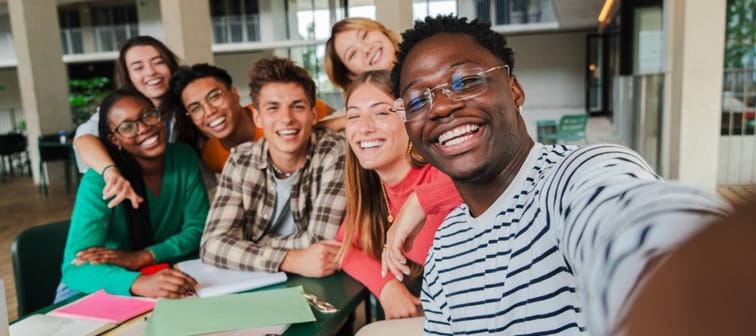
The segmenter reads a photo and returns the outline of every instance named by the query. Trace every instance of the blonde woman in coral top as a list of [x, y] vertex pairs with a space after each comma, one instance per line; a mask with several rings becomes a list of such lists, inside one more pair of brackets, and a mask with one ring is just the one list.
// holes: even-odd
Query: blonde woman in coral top
[[[343, 244], [339, 254], [343, 270], [366, 286], [380, 302], [387, 319], [418, 316], [419, 298], [410, 291], [404, 281], [411, 281], [422, 275], [422, 267], [436, 229], [449, 211], [461, 203], [461, 199], [448, 176], [425, 163], [414, 153], [402, 121], [392, 110], [394, 98], [391, 94], [389, 74], [385, 71], [373, 71], [357, 76], [346, 94], [346, 133], [349, 149], [346, 154], [346, 168], [347, 213], [337, 238], [350, 244]], [[405, 203], [419, 205], [420, 209], [409, 209], [404, 211], [422, 212], [426, 217], [425, 224], [411, 249], [407, 251], [411, 271], [405, 276], [382, 275], [380, 260], [386, 238], [386, 232]]]

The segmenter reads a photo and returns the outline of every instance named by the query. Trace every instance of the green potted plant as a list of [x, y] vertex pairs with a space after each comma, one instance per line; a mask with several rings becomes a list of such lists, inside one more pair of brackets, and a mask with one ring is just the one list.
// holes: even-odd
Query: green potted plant
[[27, 129], [26, 121], [23, 119], [19, 120], [18, 120], [15, 127], [15, 132], [21, 134], [26, 134], [26, 127]]
[[92, 113], [96, 112], [98, 103], [105, 95], [111, 91], [110, 79], [106, 77], [95, 77], [86, 79], [71, 79], [68, 81], [70, 94], [69, 97], [69, 103], [71, 108], [73, 121], [74, 125], [78, 125], [89, 119]]

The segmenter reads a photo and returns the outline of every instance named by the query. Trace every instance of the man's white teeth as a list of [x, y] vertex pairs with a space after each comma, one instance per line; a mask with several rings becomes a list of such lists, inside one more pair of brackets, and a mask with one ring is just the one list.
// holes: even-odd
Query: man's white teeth
[[216, 119], [212, 121], [208, 124], [208, 127], [212, 128], [217, 126], [224, 122], [226, 119], [225, 117], [221, 117], [221, 118]]
[[156, 85], [161, 83], [162, 81], [162, 79], [155, 79], [148, 81], [147, 84], [150, 85]]
[[148, 146], [153, 144], [158, 141], [158, 136], [157, 134], [153, 136], [144, 140], [141, 145], [144, 146]]
[[298, 133], [298, 131], [296, 130], [280, 130], [282, 131], [278, 131], [278, 134], [282, 136], [294, 135]]
[[372, 140], [374, 141], [364, 141], [360, 143], [360, 148], [365, 149], [377, 147], [381, 146], [384, 142], [385, 141], [376, 140]]
[[472, 137], [471, 133], [470, 135], [466, 135], [461, 137], [455, 138], [446, 142], [442, 144], [446, 146], [451, 146], [463, 143], [463, 142]]
[[469, 135], [455, 139], [453, 139], [467, 133], [471, 133], [476, 131], [479, 129], [479, 125], [468, 124], [455, 128], [440, 135], [438, 139], [438, 142], [443, 145], [454, 145], [463, 142], [471, 136]]

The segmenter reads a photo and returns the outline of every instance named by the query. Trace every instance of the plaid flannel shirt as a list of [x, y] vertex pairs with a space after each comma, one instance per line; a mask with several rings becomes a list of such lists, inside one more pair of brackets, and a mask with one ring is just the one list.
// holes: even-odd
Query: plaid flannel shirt
[[293, 235], [281, 236], [268, 232], [275, 211], [276, 189], [273, 169], [269, 163], [267, 140], [242, 144], [235, 148], [224, 167], [201, 241], [200, 254], [204, 263], [223, 268], [277, 272], [288, 250], [305, 248], [318, 241], [335, 237], [345, 212], [344, 169], [344, 156], [346, 143], [343, 134], [317, 128], [313, 131], [304, 165], [293, 178], [298, 179], [292, 187], [291, 198], [291, 209], [297, 230]]

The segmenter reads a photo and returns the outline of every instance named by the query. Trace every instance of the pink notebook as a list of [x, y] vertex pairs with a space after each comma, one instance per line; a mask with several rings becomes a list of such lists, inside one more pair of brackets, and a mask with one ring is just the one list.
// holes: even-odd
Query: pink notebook
[[95, 319], [119, 324], [141, 314], [151, 311], [155, 305], [155, 301], [149, 299], [112, 295], [100, 290], [72, 303], [52, 311], [51, 314], [80, 318]]

